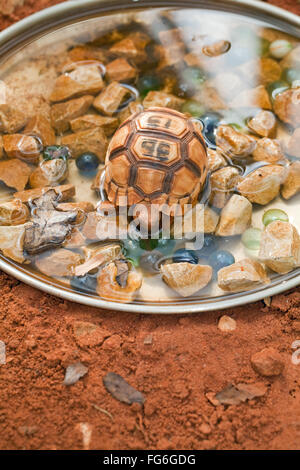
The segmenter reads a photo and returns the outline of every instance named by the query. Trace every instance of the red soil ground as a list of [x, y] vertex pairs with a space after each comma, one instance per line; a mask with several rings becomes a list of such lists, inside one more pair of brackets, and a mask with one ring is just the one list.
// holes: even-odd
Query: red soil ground
[[[292, 363], [292, 343], [300, 338], [300, 288], [288, 293], [274, 297], [270, 307], [261, 302], [244, 307], [211, 313], [188, 316], [150, 316], [99, 310], [75, 304], [41, 293], [0, 272], [0, 340], [6, 344], [7, 362], [0, 366], [0, 449], [283, 449], [296, 449], [300, 447], [300, 364]], [[143, 408], [137, 404], [129, 405], [119, 402], [105, 390], [102, 380], [106, 373], [112, 371], [118, 373], [143, 394], [146, 400]], [[237, 405], [215, 405], [208, 398], [230, 385], [240, 383], [265, 385], [263, 396], [254, 398]], [[254, 371], [250, 359], [257, 352], [270, 347], [277, 351], [284, 369], [277, 377], [264, 377]], [[28, 0], [7, 17], [0, 14], [0, 29], [35, 11], [60, 2], [43, 0]], [[80, 360], [88, 369], [88, 373], [71, 387], [63, 384], [66, 366]], [[219, 318], [225, 314], [236, 320], [236, 330], [225, 333], [217, 328]], [[272, 1], [296, 12], [300, 11], [299, 2], [291, 1]], [[78, 328], [91, 330], [89, 335], [78, 337]], [[83, 429], [91, 430], [90, 437], [83, 438]], [[94, 327], [77, 322], [91, 322]]]

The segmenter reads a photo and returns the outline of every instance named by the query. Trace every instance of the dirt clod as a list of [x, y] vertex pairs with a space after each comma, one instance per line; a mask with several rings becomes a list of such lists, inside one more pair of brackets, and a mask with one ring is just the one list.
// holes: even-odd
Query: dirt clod
[[266, 348], [261, 351], [252, 355], [251, 360], [251, 364], [254, 370], [261, 375], [267, 377], [280, 375], [284, 368], [284, 364], [280, 355], [274, 348]]

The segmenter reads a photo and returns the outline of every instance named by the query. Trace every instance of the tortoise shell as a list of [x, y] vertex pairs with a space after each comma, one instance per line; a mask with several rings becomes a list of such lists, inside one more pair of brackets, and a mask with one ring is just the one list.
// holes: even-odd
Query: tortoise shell
[[178, 203], [182, 205], [195, 202], [204, 184], [207, 172], [207, 157], [206, 146], [199, 127], [191, 120], [181, 113], [167, 108], [154, 107], [135, 114], [130, 117], [118, 128], [109, 145], [106, 157], [105, 168], [105, 188], [109, 200], [117, 206], [130, 205], [139, 203], [172, 204]]

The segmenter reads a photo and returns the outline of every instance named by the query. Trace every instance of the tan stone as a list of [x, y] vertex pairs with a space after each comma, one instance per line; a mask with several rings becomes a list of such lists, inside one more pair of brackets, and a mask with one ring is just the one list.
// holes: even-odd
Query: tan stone
[[16, 107], [10, 106], [7, 104], [0, 104], [0, 132], [4, 132], [9, 134], [13, 134], [19, 131], [24, 128], [28, 120], [27, 116], [23, 112], [18, 110]]
[[93, 105], [99, 112], [109, 116], [112, 116], [120, 107], [124, 101], [126, 97], [130, 94], [129, 90], [117, 82], [115, 81], [109, 84], [94, 100]]
[[143, 105], [145, 109], [147, 109], [151, 107], [165, 107], [177, 110], [180, 110], [182, 105], [183, 105], [184, 101], [183, 99], [179, 98], [172, 94], [163, 92], [161, 91], [150, 91], [147, 95], [143, 101]]
[[0, 161], [0, 180], [4, 182], [8, 187], [14, 188], [19, 191], [23, 190], [27, 183], [32, 170], [31, 170], [27, 164], [22, 161], [18, 159], [12, 159]]
[[263, 138], [257, 141], [256, 147], [253, 152], [253, 159], [256, 161], [262, 161], [270, 163], [274, 163], [286, 161], [285, 156], [282, 150], [280, 141], [276, 139]]
[[134, 79], [137, 75], [137, 69], [131, 66], [129, 62], [124, 58], [118, 58], [106, 65], [106, 73], [110, 81], [130, 81]]
[[162, 278], [167, 284], [170, 287], [184, 297], [190, 296], [202, 289], [209, 283], [212, 277], [212, 270], [211, 266], [203, 265], [195, 265], [190, 263], [182, 262], [180, 263], [173, 263], [161, 265], [160, 269]]
[[220, 216], [220, 220], [216, 232], [216, 236], [233, 236], [242, 234], [251, 224], [252, 214], [252, 204], [245, 197], [238, 195], [234, 194], [229, 200], [226, 204], [222, 211]]
[[58, 102], [88, 94], [95, 94], [100, 92], [104, 86], [100, 68], [95, 64], [86, 64], [84, 65], [79, 65], [70, 73], [61, 75], [57, 79], [52, 93], [50, 97], [50, 102]]
[[212, 172], [213, 172], [219, 169], [228, 165], [227, 161], [225, 159], [220, 153], [219, 151], [211, 149], [207, 149], [208, 166], [208, 170]]
[[147, 35], [141, 32], [133, 32], [128, 35], [123, 39], [115, 43], [110, 47], [109, 52], [115, 55], [127, 58], [137, 64], [141, 64], [147, 60], [147, 55], [145, 49], [146, 45], [149, 43], [150, 39]]
[[300, 158], [300, 128], [296, 128], [298, 129], [295, 129], [288, 142], [287, 147], [287, 153], [292, 156]]
[[277, 220], [267, 225], [262, 234], [260, 246], [259, 257], [269, 268], [278, 273], [284, 274], [289, 272], [300, 265], [300, 238], [296, 228], [290, 223]]
[[37, 188], [49, 186], [54, 186], [63, 181], [67, 178], [68, 174], [68, 167], [66, 161], [62, 159], [52, 159], [54, 160], [44, 161], [31, 173], [29, 180], [30, 188]]
[[53, 126], [58, 133], [62, 133], [68, 130], [70, 126], [70, 121], [86, 113], [91, 105], [94, 99], [94, 97], [90, 95], [86, 95], [79, 98], [67, 101], [68, 102], [59, 103], [52, 105], [51, 110], [51, 121]]
[[286, 176], [284, 180], [283, 185], [281, 189], [281, 194], [284, 199], [289, 199], [294, 196], [294, 195], [299, 193], [300, 189], [300, 161], [295, 161], [289, 165]]
[[62, 145], [69, 147], [72, 157], [76, 158], [85, 152], [91, 152], [97, 155], [101, 161], [104, 161], [108, 142], [103, 130], [99, 127], [95, 127], [87, 130], [74, 133], [66, 136], [62, 138]]
[[228, 125], [222, 125], [218, 127], [216, 135], [216, 142], [219, 147], [232, 158], [237, 157], [247, 157], [252, 153], [255, 148], [256, 144], [256, 140], [252, 137], [243, 133], [239, 132], [232, 127]]
[[179, 238], [183, 236], [190, 238], [192, 234], [205, 233], [214, 233], [219, 221], [219, 215], [212, 209], [206, 205], [205, 207], [200, 204], [196, 204], [192, 209], [184, 214], [184, 217], [174, 217], [173, 230], [173, 234]]
[[27, 207], [20, 201], [15, 199], [10, 201], [0, 203], [0, 226], [21, 225], [28, 221], [29, 217], [29, 211]]
[[26, 260], [23, 253], [24, 240], [26, 223], [21, 225], [9, 226], [0, 226], [0, 250], [2, 251], [3, 255], [17, 262], [22, 263]]
[[182, 28], [171, 28], [173, 29], [168, 29], [160, 31], [159, 34], [159, 38], [162, 45], [167, 48], [176, 45], [180, 46], [184, 41], [184, 32]]
[[237, 184], [240, 179], [240, 175], [238, 169], [234, 167], [228, 166], [216, 171], [212, 174], [210, 180], [211, 186], [211, 190], [210, 201], [213, 206], [217, 208], [223, 208], [230, 196], [230, 194], [235, 188]]
[[186, 51], [186, 48], [184, 43], [179, 43], [171, 46], [165, 47], [161, 47], [159, 55], [160, 59], [159, 65], [158, 66], [158, 70], [160, 71], [164, 69], [169, 67], [174, 66], [182, 61], [183, 61], [184, 56]]
[[55, 145], [56, 141], [55, 133], [48, 118], [42, 114], [37, 114], [31, 118], [28, 122], [24, 130], [24, 134], [36, 136], [40, 139], [43, 146], [48, 146]]
[[229, 103], [229, 107], [237, 108], [242, 107], [251, 107], [260, 108], [268, 110], [272, 110], [272, 105], [270, 100], [269, 95], [266, 89], [262, 84], [257, 87], [252, 89], [248, 89], [241, 92]]
[[123, 110], [118, 113], [119, 123], [121, 124], [132, 115], [138, 112], [143, 111], [143, 105], [142, 105], [140, 100], [137, 100], [133, 101]]
[[220, 269], [218, 273], [218, 285], [222, 290], [230, 292], [237, 292], [251, 290], [261, 286], [264, 284], [269, 283], [269, 280], [264, 267], [262, 264], [252, 259], [246, 258], [227, 267]]
[[94, 114], [87, 114], [80, 117], [71, 120], [70, 125], [73, 132], [84, 131], [96, 127], [101, 127], [103, 130], [106, 136], [111, 136], [117, 128], [119, 123], [117, 117], [112, 117], [102, 116]]
[[74, 271], [75, 267], [79, 265], [82, 260], [80, 255], [64, 248], [60, 248], [55, 250], [50, 254], [42, 255], [38, 256], [35, 260], [35, 264], [39, 271], [46, 275], [50, 277], [69, 277], [74, 276]]
[[139, 273], [134, 271], [129, 271], [127, 281], [125, 287], [121, 287], [118, 283], [116, 279], [117, 273], [117, 268], [116, 263], [112, 262], [107, 265], [101, 270], [97, 279], [98, 283], [97, 292], [100, 297], [106, 300], [120, 302], [125, 303], [129, 303], [133, 301], [137, 294], [142, 284], [142, 277]]
[[21, 134], [14, 134], [10, 135], [3, 135], [3, 144], [4, 150], [6, 154], [9, 158], [16, 158], [21, 159], [29, 163], [38, 163], [40, 155], [41, 146], [38, 142], [34, 137]]
[[292, 88], [285, 91], [276, 95], [274, 102], [274, 111], [277, 116], [284, 122], [296, 128], [300, 126], [300, 87]]
[[162, 45], [160, 52], [160, 62], [159, 67], [160, 69], [166, 67], [172, 66], [181, 61], [182, 61], [186, 51], [184, 40], [182, 28], [176, 28], [164, 30], [159, 33], [159, 37]]
[[[22, 202], [26, 203], [34, 199], [38, 198], [45, 192], [43, 188], [37, 188], [35, 189], [31, 189], [23, 191], [16, 192], [14, 195], [15, 199], [19, 199]], [[48, 186], [47, 190], [53, 189], [60, 197], [60, 202], [68, 200], [75, 196], [75, 186], [71, 184], [65, 184], [67, 185], [56, 186], [52, 188]]]
[[106, 245], [93, 250], [89, 249], [84, 250], [86, 257], [85, 262], [81, 265], [75, 268], [75, 276], [82, 276], [95, 269], [118, 258], [120, 258], [121, 254], [121, 246], [115, 243], [115, 244]]
[[95, 210], [94, 206], [91, 202], [87, 201], [77, 201], [79, 202], [75, 202], [59, 203], [57, 206], [57, 210], [66, 211], [72, 211], [76, 210], [81, 211], [87, 213], [91, 212]]
[[95, 61], [106, 63], [108, 58], [110, 55], [107, 50], [94, 46], [84, 44], [84, 45], [77, 46], [71, 49], [68, 53], [70, 59], [70, 63], [73, 64], [78, 62]]
[[98, 212], [94, 211], [89, 213], [88, 212], [87, 217], [85, 223], [82, 230], [83, 235], [88, 239], [93, 240], [98, 240], [98, 237], [96, 232], [98, 223], [102, 220], [102, 217]]
[[5, 80], [7, 95], [7, 102], [11, 108], [23, 113], [26, 117], [26, 122], [17, 130], [10, 131], [17, 134], [26, 124], [28, 120], [38, 112], [48, 117], [50, 112], [49, 97], [56, 79], [57, 73], [54, 65], [50, 62], [58, 59], [49, 56], [46, 62], [46, 56], [38, 58], [36, 57], [32, 60], [25, 59], [15, 67], [6, 75]]
[[277, 376], [282, 373], [284, 368], [284, 364], [282, 359], [280, 353], [273, 348], [266, 348], [256, 353], [251, 356], [251, 364], [254, 370], [261, 375], [266, 377]]
[[[66, 248], [72, 249], [73, 248], [81, 248], [85, 245], [86, 239], [78, 228], [79, 227], [74, 227], [71, 232], [67, 237], [62, 246]], [[77, 224], [77, 220], [76, 218], [76, 222]]]
[[243, 178], [237, 185], [237, 190], [252, 203], [256, 203], [261, 205], [265, 205], [272, 201], [279, 193], [281, 184], [285, 177], [286, 170], [283, 166], [277, 165], [267, 165], [259, 168]]
[[276, 130], [276, 125], [277, 123], [275, 115], [270, 111], [260, 110], [254, 117], [249, 120], [247, 124], [250, 129], [257, 134], [263, 137], [274, 137]]
[[219, 216], [214, 210], [207, 206], [204, 209], [204, 233], [215, 233], [215, 231], [219, 221]]

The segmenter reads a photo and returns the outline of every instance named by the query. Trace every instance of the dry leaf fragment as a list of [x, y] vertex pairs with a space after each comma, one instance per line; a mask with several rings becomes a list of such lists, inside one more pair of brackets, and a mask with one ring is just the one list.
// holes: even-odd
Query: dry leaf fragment
[[249, 384], [241, 383], [236, 386], [231, 384], [215, 395], [215, 399], [217, 399], [220, 404], [227, 405], [237, 405], [251, 399], [265, 395], [267, 390], [264, 384], [259, 383], [255, 384]]
[[125, 381], [120, 375], [113, 372], [109, 372], [103, 379], [103, 383], [106, 389], [113, 397], [122, 402], [128, 404], [137, 403], [144, 404], [145, 400], [143, 394], [134, 388]]

